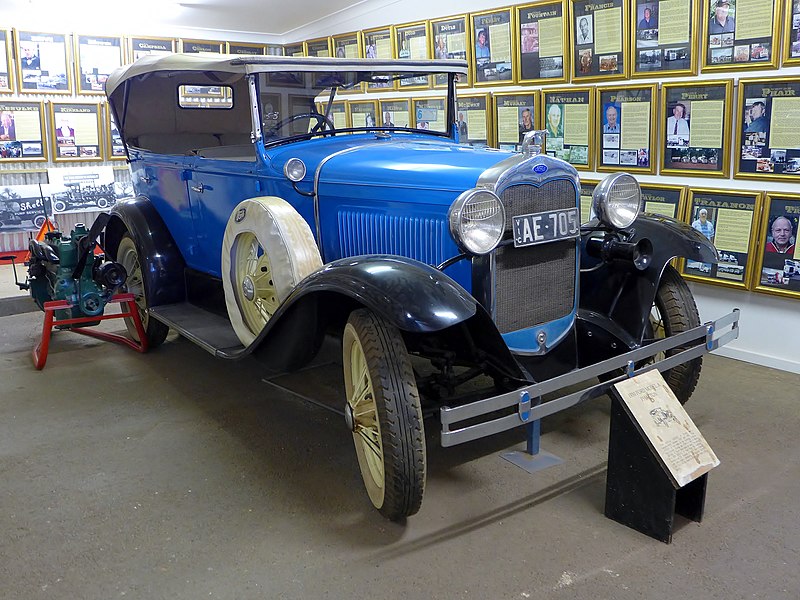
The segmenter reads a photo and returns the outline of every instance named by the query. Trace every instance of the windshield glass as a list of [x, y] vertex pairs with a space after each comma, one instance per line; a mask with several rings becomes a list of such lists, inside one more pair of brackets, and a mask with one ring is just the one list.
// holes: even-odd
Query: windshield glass
[[448, 135], [446, 91], [442, 90], [438, 95], [415, 102], [412, 110], [397, 110], [398, 118], [392, 118], [395, 111], [385, 110], [396, 103], [408, 103], [407, 99], [392, 98], [395, 86], [401, 79], [405, 81], [412, 77], [428, 78], [429, 74], [381, 72], [274, 72], [259, 74], [259, 94], [264, 144], [278, 143], [295, 138], [305, 138], [342, 132], [370, 131], [377, 130], [422, 131], [438, 135]]

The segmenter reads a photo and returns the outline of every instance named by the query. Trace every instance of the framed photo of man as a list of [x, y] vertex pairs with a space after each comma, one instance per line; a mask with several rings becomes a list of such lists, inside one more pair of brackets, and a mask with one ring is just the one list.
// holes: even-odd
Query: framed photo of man
[[408, 128], [412, 127], [411, 112], [411, 103], [409, 99], [400, 99], [394, 98], [392, 99], [381, 99], [379, 102], [379, 110], [381, 122], [380, 126], [389, 128], [393, 127], [404, 128]]
[[567, 80], [566, 58], [569, 38], [563, 0], [523, 5], [515, 7], [516, 29], [516, 81], [521, 84], [534, 83], [561, 83]]
[[640, 185], [642, 196], [643, 211], [651, 214], [669, 217], [674, 219], [682, 220], [685, 207], [687, 192], [687, 188], [683, 186], [656, 184], [644, 183]]
[[493, 121], [495, 130], [494, 141], [495, 146], [502, 150], [519, 151], [524, 136], [527, 132], [535, 130], [539, 111], [539, 91], [534, 91], [499, 93], [492, 94], [494, 107]]
[[456, 110], [456, 126], [460, 144], [482, 147], [488, 147], [492, 140], [492, 131], [490, 115], [491, 102], [488, 94], [478, 94], [468, 95], [458, 95]]
[[0, 162], [21, 162], [46, 161], [48, 157], [45, 134], [45, 119], [43, 106], [42, 102], [21, 102], [0, 100]]
[[626, 78], [628, 73], [628, 54], [630, 46], [624, 42], [629, 36], [628, 2], [624, 0], [611, 0], [600, 4], [592, 0], [569, 0], [571, 41], [572, 50], [571, 69], [571, 81], [576, 82], [602, 81]]
[[143, 56], [152, 55], [164, 55], [174, 53], [177, 47], [177, 40], [174, 38], [136, 36], [127, 38], [127, 48], [128, 54], [127, 58], [128, 62], [134, 62]]
[[[429, 59], [428, 26], [426, 21], [403, 24], [394, 27], [394, 34], [396, 58], [402, 60], [424, 60]], [[421, 76], [404, 77], [397, 82], [398, 89], [407, 90], [428, 89], [431, 84], [431, 76], [419, 75]]]
[[212, 55], [224, 54], [226, 49], [226, 43], [222, 41], [199, 40], [181, 39], [181, 52], [188, 54], [214, 54]]
[[742, 191], [726, 191], [693, 188], [689, 191], [685, 221], [715, 245], [720, 259], [718, 263], [708, 263], [685, 259], [680, 261], [682, 274], [688, 279], [743, 289], [749, 287], [751, 266], [756, 246], [756, 236], [752, 235], [756, 227], [756, 216], [759, 212], [762, 199], [762, 192]]
[[541, 127], [546, 130], [546, 153], [570, 162], [577, 170], [594, 170], [594, 158], [593, 154], [595, 130], [594, 124], [595, 106], [595, 94], [593, 88], [575, 86], [566, 88], [547, 88], [542, 91]]
[[591, 209], [594, 190], [599, 183], [598, 180], [581, 179], [579, 194], [581, 224], [587, 224], [591, 219]]
[[105, 122], [105, 143], [106, 147], [105, 152], [105, 156], [106, 160], [126, 160], [127, 158], [124, 145], [109, 104], [104, 104]]
[[6, 30], [0, 30], [0, 93], [9, 93], [13, 92], [13, 85], [10, 37], [10, 31]]
[[412, 107], [413, 127], [419, 130], [436, 132], [441, 133], [449, 133], [449, 125], [447, 121], [446, 106], [445, 98], [412, 98]]
[[784, 33], [783, 56], [782, 65], [789, 66], [800, 64], [800, 0], [786, 0], [786, 5], [784, 27]]
[[363, 56], [363, 46], [362, 35], [360, 31], [337, 35], [331, 38], [333, 50], [333, 57], [340, 58], [356, 59]]
[[102, 161], [101, 145], [101, 113], [99, 104], [58, 103], [50, 102], [50, 134], [52, 154], [54, 162], [71, 161]]
[[732, 114], [732, 80], [720, 81], [705, 81], [701, 84], [667, 83], [661, 85], [661, 141], [662, 147], [660, 172], [665, 174], [728, 177], [730, 172], [730, 148], [727, 142], [730, 138]]
[[105, 83], [111, 73], [123, 64], [123, 53], [122, 38], [118, 37], [74, 35], [77, 82], [77, 90], [79, 94], [103, 94]]
[[[467, 15], [460, 15], [431, 20], [430, 25], [431, 29], [430, 44], [431, 42], [430, 55], [435, 59], [458, 59], [465, 60], [471, 64], [471, 48], [469, 32], [469, 23]], [[440, 88], [447, 87], [447, 75], [435, 75], [434, 80], [434, 88]], [[472, 71], [467, 77], [461, 76], [457, 84], [462, 87], [468, 87], [471, 83]]]
[[701, 18], [703, 29], [701, 37], [702, 57], [702, 68], [703, 72], [717, 70], [768, 69], [777, 67], [780, 39], [779, 35], [782, 0], [704, 0]]
[[304, 41], [304, 55], [310, 57], [331, 57], [330, 39], [327, 37]]
[[472, 46], [472, 59], [471, 70], [473, 74], [473, 86], [482, 86], [514, 83], [513, 58], [515, 54], [513, 18], [513, 12], [511, 8], [504, 8], [470, 14], [470, 29], [473, 37]]
[[654, 174], [656, 162], [655, 149], [657, 107], [656, 84], [635, 86], [631, 85], [602, 88], [598, 88], [596, 134], [599, 141], [598, 164], [597, 171], [624, 171]]
[[771, 179], [800, 182], [800, 138], [797, 134], [798, 116], [800, 109], [800, 78], [776, 78], [772, 79], [743, 79], [739, 81], [736, 138], [739, 149], [736, 154], [736, 166], [734, 177], [739, 178]]
[[350, 126], [354, 128], [372, 128], [379, 127], [378, 120], [378, 104], [376, 100], [363, 101], [359, 100], [357, 101], [348, 101], [347, 106], [348, 115], [349, 115]]
[[631, 77], [651, 77], [687, 75], [696, 75], [698, 66], [697, 45], [697, 26], [700, 7], [702, 0], [633, 0], [631, 16], [631, 61]]
[[298, 43], [288, 44], [283, 46], [284, 56], [297, 57], [301, 57], [305, 56], [305, 50], [303, 42], [296, 42]]
[[798, 228], [800, 224], [800, 194], [768, 192], [765, 198], [758, 238], [759, 253], [756, 274], [753, 278], [754, 289], [764, 293], [800, 298], [800, 251], [798, 251]]
[[59, 34], [39, 33], [15, 30], [14, 37], [16, 42], [17, 72], [18, 91], [22, 93], [55, 94], [72, 94], [72, 86], [69, 67], [67, 35]]
[[232, 55], [249, 56], [264, 56], [266, 53], [266, 46], [262, 44], [242, 42], [227, 42], [227, 53]]

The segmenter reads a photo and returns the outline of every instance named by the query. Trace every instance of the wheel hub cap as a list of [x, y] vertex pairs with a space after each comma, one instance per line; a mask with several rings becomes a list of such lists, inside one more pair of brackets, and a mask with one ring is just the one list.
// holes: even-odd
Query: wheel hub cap
[[348, 428], [351, 432], [355, 432], [356, 426], [355, 419], [352, 406], [348, 402], [345, 406], [344, 417]]
[[255, 296], [255, 286], [250, 276], [246, 276], [242, 282], [242, 287], [243, 293], [245, 297], [248, 301], [253, 301]]

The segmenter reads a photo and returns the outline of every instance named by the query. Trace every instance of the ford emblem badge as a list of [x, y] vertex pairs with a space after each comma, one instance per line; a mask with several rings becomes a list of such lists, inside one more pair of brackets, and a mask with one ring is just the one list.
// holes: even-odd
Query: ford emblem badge
[[235, 223], [239, 223], [245, 219], [246, 215], [246, 209], [244, 208], [240, 208], [237, 212], [235, 216]]
[[538, 174], [542, 174], [546, 172], [549, 168], [545, 165], [543, 164], [539, 164], [533, 167], [534, 172]]

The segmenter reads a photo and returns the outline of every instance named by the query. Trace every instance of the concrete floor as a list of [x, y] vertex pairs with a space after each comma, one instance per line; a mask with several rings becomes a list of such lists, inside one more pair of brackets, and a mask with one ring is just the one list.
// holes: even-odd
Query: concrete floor
[[[800, 454], [799, 376], [711, 356], [688, 410], [723, 463], [709, 475], [705, 520], [701, 524], [684, 522], [668, 546], [603, 517], [609, 402], [604, 398], [544, 420], [543, 447], [567, 460], [564, 464], [532, 476], [500, 458], [500, 451], [524, 448], [520, 431], [449, 449], [439, 447], [435, 421], [428, 425], [428, 482], [422, 510], [403, 525], [385, 521], [372, 509], [361, 483], [351, 439], [340, 416], [308, 404], [263, 382], [264, 370], [257, 362], [225, 363], [175, 335], [149, 355], [68, 333], [58, 333], [45, 371], [34, 371], [29, 353], [41, 327], [41, 312], [0, 317], [0, 599], [216, 598], [493, 599], [800, 598]], [[313, 371], [277, 380], [323, 402], [339, 403], [340, 373], [336, 348], [328, 348]]]

